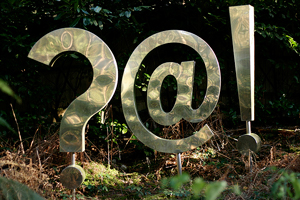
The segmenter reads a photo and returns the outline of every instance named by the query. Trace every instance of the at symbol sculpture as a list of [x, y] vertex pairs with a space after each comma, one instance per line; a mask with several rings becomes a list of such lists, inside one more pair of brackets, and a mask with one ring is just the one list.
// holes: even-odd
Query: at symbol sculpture
[[[192, 109], [191, 106], [195, 67], [193, 61], [182, 62], [181, 64], [175, 63], [164, 63], [155, 70], [149, 82], [147, 97], [147, 102], [150, 115], [157, 123], [164, 125], [170, 125], [174, 124], [183, 118], [191, 122], [200, 122], [206, 119], [213, 111], [219, 99], [221, 79], [219, 65], [216, 57], [214, 53], [207, 43], [199, 37], [189, 32], [177, 30], [170, 30], [155, 34], [143, 41], [133, 52], [125, 68], [122, 81], [121, 92], [123, 112], [128, 125], [137, 138], [147, 146], [158, 151], [168, 153], [179, 153], [193, 149], [201, 145], [211, 138], [213, 134], [209, 127], [206, 125], [192, 136], [183, 139], [171, 140], [161, 138], [157, 136], [145, 127], [139, 117], [134, 94], [135, 79], [142, 61], [149, 52], [162, 45], [172, 43], [184, 44], [194, 49], [202, 58], [205, 64], [207, 75], [207, 88], [205, 97], [201, 105], [198, 109]], [[173, 75], [177, 81], [178, 86], [177, 97], [175, 104], [172, 110], [167, 113], [162, 110], [160, 99], [160, 93], [161, 85], [164, 79], [167, 75]]]

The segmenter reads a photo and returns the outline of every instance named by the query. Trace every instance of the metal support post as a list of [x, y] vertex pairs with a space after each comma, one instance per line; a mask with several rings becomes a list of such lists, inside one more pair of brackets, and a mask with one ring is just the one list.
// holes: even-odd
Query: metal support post
[[[75, 153], [72, 153], [71, 164], [71, 165], [75, 165]], [[73, 200], [76, 200], [76, 194], [75, 196], [76, 192], [74, 188], [72, 194]]]
[[246, 121], [246, 133], [249, 134], [251, 133], [251, 121]]
[[[249, 158], [249, 171], [252, 172], [253, 164], [252, 154], [250, 148], [249, 151], [249, 156], [248, 154]], [[250, 134], [251, 132], [251, 122], [250, 121], [246, 121], [246, 134]]]
[[182, 154], [178, 153], [176, 155], [177, 160], [177, 164], [178, 174], [181, 175], [182, 175], [182, 170], [181, 159], [181, 155]]

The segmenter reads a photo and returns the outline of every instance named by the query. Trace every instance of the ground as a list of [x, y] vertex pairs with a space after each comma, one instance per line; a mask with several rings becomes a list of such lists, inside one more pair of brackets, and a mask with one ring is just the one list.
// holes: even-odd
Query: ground
[[[299, 156], [300, 150], [299, 133], [297, 127], [286, 127], [286, 129], [255, 127], [251, 129], [262, 138], [262, 145], [260, 151], [252, 154], [253, 161], [250, 167], [249, 157], [241, 155], [236, 148], [236, 139], [246, 131], [241, 127], [236, 129], [216, 131], [215, 136], [204, 145], [194, 150], [182, 153], [182, 171], [189, 174], [188, 181], [175, 191], [170, 184], [163, 186], [161, 182], [168, 183], [172, 180], [162, 181], [169, 177], [177, 176], [176, 154], [159, 153], [135, 143], [119, 143], [119, 149], [115, 147], [111, 149], [112, 158], [109, 166], [106, 151], [106, 145], [96, 147], [86, 136], [86, 152], [76, 153], [76, 163], [84, 168], [86, 175], [86, 179], [76, 191], [77, 199], [191, 199], [193, 195], [193, 180], [200, 176], [207, 183], [225, 181], [227, 184], [219, 199], [274, 199], [282, 194], [287, 196], [290, 189], [290, 196], [295, 196], [299, 192], [293, 182], [293, 175], [297, 179], [300, 168], [300, 160]], [[60, 172], [71, 163], [71, 153], [59, 153], [58, 129], [54, 134], [50, 134], [42, 139], [35, 135], [30, 144], [26, 146], [24, 155], [20, 149], [20, 143], [4, 148], [3, 143], [0, 161], [1, 175], [7, 178], [16, 180], [28, 186], [46, 199], [67, 199], [71, 197], [72, 191], [63, 187], [59, 180]], [[200, 195], [205, 196], [205, 192], [200, 192]], [[118, 152], [121, 147], [123, 152]], [[237, 187], [240, 191], [234, 191]]]

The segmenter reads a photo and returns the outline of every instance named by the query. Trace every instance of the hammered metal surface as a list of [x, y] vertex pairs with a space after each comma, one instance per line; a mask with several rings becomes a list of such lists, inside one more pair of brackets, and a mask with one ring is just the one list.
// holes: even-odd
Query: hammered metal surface
[[235, 6], [229, 8], [231, 25], [233, 47], [234, 51], [234, 55], [236, 72], [238, 91], [240, 107], [241, 117], [242, 121], [254, 121], [254, 80], [254, 41], [254, 8], [248, 4], [243, 6]]
[[60, 179], [60, 181], [64, 187], [68, 188], [69, 189], [75, 189], [79, 187], [85, 179], [85, 173], [82, 167], [78, 165], [71, 165], [67, 167], [61, 172]]
[[237, 148], [240, 153], [247, 156], [249, 155], [249, 152], [250, 150], [256, 153], [257, 152], [260, 150], [261, 146], [261, 141], [260, 137], [257, 134], [251, 133], [247, 134], [245, 134], [239, 137], [237, 144]]
[[[177, 43], [186, 45], [194, 49], [202, 58], [205, 64], [207, 73], [207, 88], [204, 100], [198, 109], [191, 109], [194, 65], [194, 61], [182, 62], [180, 66], [178, 63], [164, 63], [157, 68], [150, 79], [148, 91], [148, 101], [149, 111], [152, 117], [159, 123], [164, 125], [173, 124], [183, 118], [191, 122], [199, 122], [205, 119], [211, 114], [215, 107], [219, 97], [221, 80], [219, 64], [214, 53], [207, 43], [199, 37], [191, 33], [177, 30], [170, 30], [161, 32], [153, 35], [142, 42], [134, 51], [129, 59], [124, 71], [121, 90], [122, 104], [124, 115], [129, 127], [139, 140], [147, 146], [160, 152], [173, 153], [179, 153], [193, 149], [201, 145], [211, 138], [213, 134], [209, 127], [206, 125], [192, 136], [183, 139], [171, 140], [161, 138], [157, 136], [145, 127], [139, 117], [134, 94], [134, 84], [137, 73], [142, 62], [146, 55], [155, 48], [168, 43]], [[168, 75], [173, 75], [178, 82], [178, 95], [173, 110], [167, 114], [162, 110], [160, 100], [160, 90], [163, 79]]]
[[29, 53], [28, 57], [45, 64], [48, 65], [55, 62], [54, 58], [58, 59], [58, 55], [64, 52], [71, 51], [79, 52], [89, 60], [93, 69], [93, 80], [88, 90], [72, 102], [67, 109], [61, 122], [60, 129], [60, 152], [81, 152], [85, 150], [85, 139], [84, 137], [85, 127], [88, 121], [93, 115], [101, 110], [111, 99], [116, 89], [118, 77], [117, 63], [109, 47], [97, 36], [92, 33], [85, 30], [74, 28], [62, 28], [49, 33], [42, 37], [33, 47]]
[[[184, 62], [180, 65], [176, 63], [168, 62], [170, 63], [165, 63], [156, 68], [154, 72], [153, 72], [149, 81], [147, 92], [147, 104], [149, 113], [153, 120], [162, 125], [171, 125], [177, 123], [178, 121], [186, 116], [189, 116], [188, 110], [190, 107], [192, 98], [193, 86], [194, 72], [195, 64], [192, 60], [191, 62]], [[160, 97], [161, 88], [163, 81], [168, 75], [174, 76], [177, 82], [178, 88], [176, 101], [171, 111], [167, 113], [163, 110]]]

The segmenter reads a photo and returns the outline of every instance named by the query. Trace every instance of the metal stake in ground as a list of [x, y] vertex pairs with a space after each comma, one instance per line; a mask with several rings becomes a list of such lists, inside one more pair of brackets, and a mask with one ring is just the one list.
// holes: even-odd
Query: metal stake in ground
[[[75, 165], [75, 153], [72, 153], [71, 164], [71, 165]], [[72, 196], [73, 194], [73, 200], [76, 200], [76, 195], [75, 197], [76, 191], [76, 189], [73, 189], [72, 194], [73, 192]]]
[[178, 153], [176, 155], [177, 164], [178, 174], [181, 175], [182, 175], [182, 168], [181, 159], [181, 155], [182, 154]]

